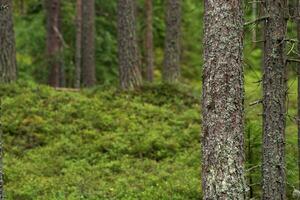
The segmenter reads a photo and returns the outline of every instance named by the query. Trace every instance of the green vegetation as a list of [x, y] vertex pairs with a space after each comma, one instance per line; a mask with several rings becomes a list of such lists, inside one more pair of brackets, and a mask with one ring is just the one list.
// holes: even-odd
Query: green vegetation
[[[201, 198], [200, 117], [200, 89], [183, 86], [159, 85], [146, 86], [139, 91], [135, 92], [124, 93], [110, 87], [99, 87], [79, 92], [56, 91], [49, 87], [20, 82], [11, 86], [2, 85], [0, 89], [0, 96], [2, 100], [2, 111], [1, 120], [3, 124], [5, 153], [5, 186], [7, 199], [20, 200], [56, 199], [60, 200], [67, 199], [126, 199], [197, 199]], [[261, 105], [249, 106], [249, 103], [260, 98], [260, 87], [255, 82], [260, 73], [252, 71], [246, 76], [246, 151], [248, 153], [249, 136], [250, 131], [251, 161], [247, 153], [247, 169], [251, 168], [252, 186], [255, 196], [260, 196], [260, 165], [261, 156], [260, 152], [261, 142]], [[290, 117], [287, 123], [287, 168], [289, 195], [297, 184], [297, 169], [296, 126]], [[290, 85], [289, 114], [293, 115], [296, 111], [296, 83], [291, 79]]]
[[165, 86], [151, 86], [143, 88], [143, 92], [127, 93], [121, 93], [113, 89], [101, 88], [80, 92], [60, 92], [44, 86], [16, 84], [12, 86], [1, 86], [2, 112], [1, 119], [3, 123], [5, 151], [5, 172], [6, 194], [9, 199], [19, 200], [58, 199], [183, 199], [200, 199], [200, 125], [199, 98], [177, 87]]

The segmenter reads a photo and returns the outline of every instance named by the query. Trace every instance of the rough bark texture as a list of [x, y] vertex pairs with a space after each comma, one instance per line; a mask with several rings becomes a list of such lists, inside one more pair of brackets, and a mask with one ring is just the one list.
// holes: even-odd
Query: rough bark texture
[[16, 52], [15, 47], [15, 42], [13, 25], [12, 6], [12, 1], [10, 0], [0, 0], [0, 6], [3, 6], [4, 10], [0, 10], [0, 83], [5, 83], [10, 82], [16, 80], [17, 76]]
[[241, 200], [246, 198], [247, 189], [244, 174], [244, 115], [243, 62], [243, 9], [241, 0], [219, 0], [213, 1], [209, 0], [205, 0], [204, 35], [204, 60], [203, 83], [203, 96], [202, 107], [203, 111], [202, 150], [202, 181], [203, 199], [215, 200], [216, 199], [236, 199]]
[[82, 59], [82, 82], [83, 86], [90, 87], [95, 85], [96, 83], [95, 60], [95, 1], [93, 0], [86, 0], [82, 5]]
[[181, 12], [181, 0], [167, 0], [166, 3], [166, 28], [165, 47], [164, 54], [165, 52], [164, 59], [163, 74], [163, 78], [165, 82], [172, 83], [177, 82], [180, 77], [180, 46]]
[[62, 44], [60, 38], [60, 33], [59, 29], [60, 25], [60, 0], [46, 0], [47, 20], [47, 54], [49, 65], [50, 70], [49, 77], [49, 84], [54, 87], [60, 87], [61, 77], [60, 78], [61, 68], [61, 52]]
[[153, 80], [154, 68], [154, 62], [153, 43], [153, 9], [152, 0], [145, 0], [146, 19], [146, 23], [145, 42], [145, 51], [146, 69], [146, 80], [150, 82], [154, 81]]
[[281, 200], [286, 199], [286, 194], [285, 187], [286, 183], [285, 176], [285, 152], [284, 148], [285, 138], [285, 107], [286, 85], [286, 79], [285, 58], [284, 54], [285, 46], [286, 24], [285, 13], [287, 10], [287, 4], [286, 0], [265, 0], [263, 3], [265, 15], [270, 17], [265, 21], [264, 34], [264, 56], [263, 79], [263, 160], [262, 171], [263, 179], [262, 183], [263, 191], [263, 199]]
[[82, 0], [77, 0], [76, 7], [76, 49], [75, 68], [75, 85], [74, 83], [75, 88], [80, 88], [81, 80], [81, 74], [82, 60], [82, 56], [81, 52], [82, 48]]
[[136, 28], [135, 5], [135, 0], [118, 0], [118, 45], [119, 67], [120, 85], [121, 89], [125, 90], [132, 89], [139, 87], [142, 83], [142, 79], [140, 69], [141, 60], [140, 62], [138, 45], [137, 41]]

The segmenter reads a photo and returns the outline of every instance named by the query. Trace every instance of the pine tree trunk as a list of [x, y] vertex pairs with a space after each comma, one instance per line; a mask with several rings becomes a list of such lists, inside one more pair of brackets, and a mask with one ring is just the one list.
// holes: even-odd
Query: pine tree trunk
[[202, 106], [203, 111], [202, 148], [202, 181], [203, 199], [236, 199], [241, 200], [246, 199], [247, 193], [246, 180], [244, 176], [244, 94], [243, 71], [243, 8], [241, 0], [221, 0], [215, 1], [205, 0], [204, 35], [204, 60]]
[[146, 20], [146, 24], [145, 43], [145, 57], [146, 63], [146, 77], [147, 81], [151, 82], [153, 81], [154, 71], [154, 65], [153, 38], [153, 9], [152, 0], [145, 0]]
[[16, 80], [17, 76], [17, 71], [16, 54], [14, 32], [13, 26], [12, 5], [12, 1], [10, 0], [0, 0], [0, 4], [4, 9], [0, 11], [0, 66], [0, 83], [7, 83]]
[[[299, 184], [298, 188], [300, 189], [300, 63], [297, 63], [298, 66], [297, 67], [298, 87], [298, 118], [297, 122], [298, 130], [298, 178]], [[300, 52], [300, 1], [298, 0], [297, 1], [296, 5], [297, 7], [294, 17], [295, 15], [296, 19], [297, 31], [298, 45], [298, 52]], [[300, 55], [299, 58], [300, 60]]]
[[118, 0], [118, 6], [117, 10], [118, 14], [118, 49], [119, 65], [119, 69], [120, 85], [121, 89], [126, 90], [134, 89], [138, 87], [142, 84], [142, 79], [140, 69], [141, 61], [140, 61], [138, 45], [137, 41], [136, 28], [135, 5], [135, 0]]
[[82, 3], [82, 57], [82, 82], [83, 86], [90, 87], [95, 85], [96, 83], [95, 61], [95, 1], [93, 0], [87, 0]]
[[46, 0], [47, 18], [47, 53], [50, 70], [49, 77], [49, 84], [54, 87], [60, 87], [61, 77], [60, 78], [61, 68], [61, 54], [60, 56], [62, 45], [60, 38], [60, 29], [59, 31], [60, 23], [60, 0]]
[[82, 0], [77, 0], [76, 7], [76, 48], [75, 73], [75, 88], [80, 88], [81, 81], [81, 77], [82, 59], [82, 19]]
[[165, 49], [163, 72], [163, 77], [164, 81], [168, 83], [172, 83], [177, 82], [180, 77], [180, 46], [181, 12], [181, 0], [167, 0], [166, 3], [166, 28], [165, 45]]
[[263, 179], [262, 183], [263, 191], [263, 199], [278, 200], [282, 200], [286, 199], [286, 193], [285, 189], [286, 185], [285, 170], [285, 152], [284, 148], [285, 144], [285, 108], [286, 86], [286, 71], [284, 51], [285, 50], [286, 22], [285, 16], [287, 9], [287, 2], [284, 0], [267, 0], [263, 2], [265, 13], [269, 18], [265, 21], [264, 34], [264, 56], [263, 79], [263, 160], [262, 171]]

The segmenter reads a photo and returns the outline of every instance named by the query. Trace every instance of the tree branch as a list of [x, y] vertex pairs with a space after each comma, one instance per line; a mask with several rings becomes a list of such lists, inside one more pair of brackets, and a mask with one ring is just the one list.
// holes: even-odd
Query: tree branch
[[245, 23], [244, 26], [247, 26], [252, 24], [257, 23], [261, 21], [265, 20], [269, 18], [269, 16], [263, 16], [261, 17], [256, 19]]

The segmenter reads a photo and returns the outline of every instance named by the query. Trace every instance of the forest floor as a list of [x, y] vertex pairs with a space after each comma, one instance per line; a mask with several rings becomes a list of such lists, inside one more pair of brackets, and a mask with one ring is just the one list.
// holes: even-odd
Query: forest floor
[[[124, 93], [110, 87], [98, 87], [78, 92], [58, 91], [46, 86], [26, 83], [0, 86], [1, 109], [1, 119], [4, 136], [4, 147], [5, 191], [8, 200], [70, 200], [87, 199], [91, 200], [106, 199], [181, 200], [201, 198], [201, 171], [200, 132], [201, 128], [200, 105], [200, 87], [174, 86], [166, 85], [144, 86], [140, 91]], [[246, 172], [254, 196], [260, 196], [260, 185], [261, 105], [248, 105], [261, 98], [261, 87], [257, 80], [257, 74], [253, 72], [246, 75], [246, 100], [245, 104], [246, 118], [246, 146], [247, 168], [253, 169]], [[298, 175], [297, 170], [297, 133], [293, 117], [296, 113], [296, 90], [297, 82], [292, 79], [289, 83], [289, 111], [287, 123], [287, 172], [290, 194], [293, 186], [297, 186]]]
[[200, 199], [200, 122], [199, 97], [185, 90], [170, 86], [151, 86], [142, 88], [140, 92], [123, 93], [111, 88], [96, 88], [80, 92], [61, 92], [45, 86], [29, 85], [25, 86], [19, 83], [12, 86], [2, 86], [0, 94], [2, 101], [1, 121], [3, 125], [5, 154], [5, 187], [7, 199], [17, 200], [88, 199]]

